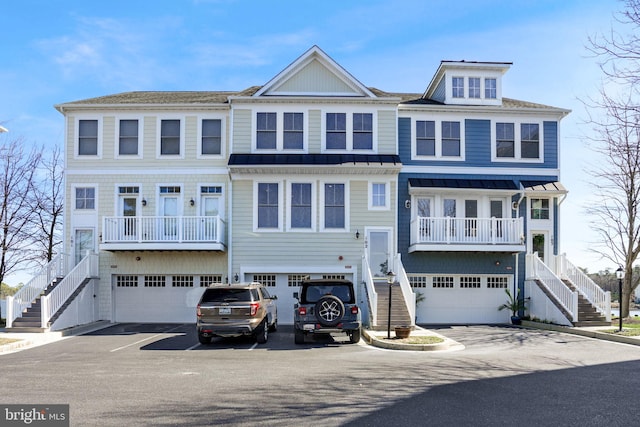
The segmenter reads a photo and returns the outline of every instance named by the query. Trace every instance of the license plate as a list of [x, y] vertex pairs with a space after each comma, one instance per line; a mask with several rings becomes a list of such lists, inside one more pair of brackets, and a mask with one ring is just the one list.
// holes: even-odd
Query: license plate
[[310, 331], [315, 329], [315, 328], [314, 324], [304, 324], [303, 326], [303, 330]]
[[219, 315], [228, 314], [226, 315], [231, 314], [231, 307], [220, 307], [219, 310]]

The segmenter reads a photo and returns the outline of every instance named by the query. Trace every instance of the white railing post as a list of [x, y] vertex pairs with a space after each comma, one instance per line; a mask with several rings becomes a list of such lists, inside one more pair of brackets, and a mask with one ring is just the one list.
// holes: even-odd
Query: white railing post
[[6, 299], [6, 312], [5, 316], [6, 322], [6, 327], [11, 329], [14, 318], [13, 311], [14, 313], [13, 301], [14, 303], [14, 297], [12, 296], [7, 296]]
[[47, 323], [50, 317], [49, 312], [49, 300], [50, 296], [44, 294], [41, 298], [41, 328], [45, 328], [47, 327]]

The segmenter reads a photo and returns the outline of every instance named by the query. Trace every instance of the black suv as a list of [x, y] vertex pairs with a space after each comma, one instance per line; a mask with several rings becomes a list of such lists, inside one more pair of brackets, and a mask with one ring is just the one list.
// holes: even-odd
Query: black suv
[[231, 337], [245, 335], [252, 335], [258, 343], [265, 343], [268, 338], [268, 333], [277, 330], [277, 315], [276, 296], [271, 296], [262, 284], [255, 282], [248, 284], [216, 285], [206, 288], [197, 307], [197, 322], [196, 326], [199, 342], [203, 344], [210, 343], [213, 337]]
[[359, 309], [356, 305], [354, 287], [351, 281], [345, 280], [321, 279], [323, 280], [308, 280], [301, 283], [300, 292], [293, 295], [298, 299], [294, 312], [294, 322], [295, 344], [303, 344], [306, 336], [318, 334], [345, 333], [349, 336], [352, 343], [360, 342], [361, 330], [361, 322]]

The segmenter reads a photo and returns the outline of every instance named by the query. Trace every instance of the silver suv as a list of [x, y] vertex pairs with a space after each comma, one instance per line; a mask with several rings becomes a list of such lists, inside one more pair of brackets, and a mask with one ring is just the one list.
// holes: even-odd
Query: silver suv
[[359, 309], [356, 303], [353, 283], [347, 280], [322, 279], [321, 280], [308, 280], [301, 283], [300, 291], [294, 295], [299, 300], [294, 309], [294, 336], [296, 345], [304, 343], [306, 336], [312, 336], [319, 334], [346, 333], [352, 343], [360, 342], [361, 330], [361, 321]]
[[213, 337], [230, 337], [246, 335], [254, 336], [258, 344], [267, 342], [269, 331], [274, 332], [277, 328], [277, 315], [276, 296], [271, 296], [262, 284], [255, 282], [248, 284], [216, 285], [206, 288], [197, 307], [197, 321], [196, 326], [199, 342], [203, 344], [209, 344]]

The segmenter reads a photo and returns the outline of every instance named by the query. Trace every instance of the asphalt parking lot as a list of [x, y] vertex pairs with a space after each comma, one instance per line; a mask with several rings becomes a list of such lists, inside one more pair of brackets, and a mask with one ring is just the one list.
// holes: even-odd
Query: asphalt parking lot
[[464, 326], [440, 327], [436, 331], [465, 345], [464, 351], [438, 352], [392, 351], [349, 342], [347, 336], [295, 346], [291, 326], [281, 326], [265, 345], [256, 345], [250, 338], [222, 339], [205, 346], [198, 344], [193, 324], [119, 324], [94, 332], [1, 356], [3, 380], [0, 384], [2, 403], [57, 403], [70, 405], [71, 425], [87, 426], [228, 425], [328, 425], [433, 425], [508, 425], [517, 420], [518, 425], [553, 426], [635, 425], [638, 413], [628, 399], [640, 388], [640, 347], [552, 332], [495, 326]]

